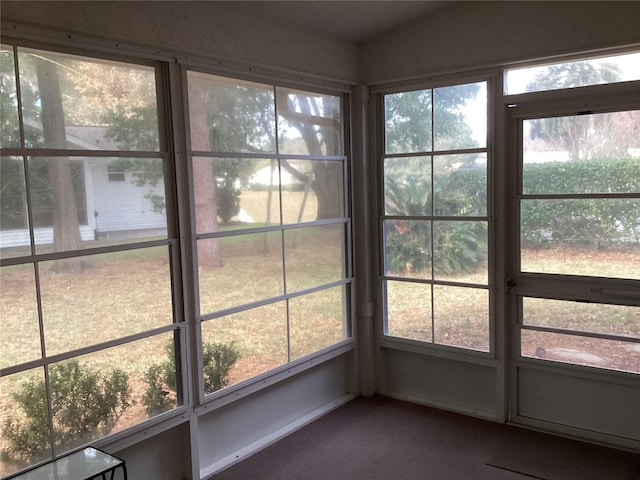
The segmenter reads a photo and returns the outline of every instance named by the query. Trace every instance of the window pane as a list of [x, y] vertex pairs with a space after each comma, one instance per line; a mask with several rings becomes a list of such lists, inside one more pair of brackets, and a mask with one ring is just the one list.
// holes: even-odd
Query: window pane
[[432, 150], [432, 90], [420, 90], [416, 91], [385, 95], [384, 99], [385, 117], [385, 150], [386, 154], [419, 152]]
[[598, 199], [525, 200], [521, 201], [521, 256], [522, 270], [532, 272], [600, 276], [640, 279], [640, 230], [637, 222], [640, 209], [640, 199]]
[[294, 360], [329, 346], [347, 338], [345, 287], [340, 286], [289, 299], [290, 343], [290, 358]]
[[0, 282], [2, 293], [0, 297], [0, 316], [2, 320], [2, 329], [3, 333], [0, 337], [0, 368], [16, 365], [41, 357], [40, 335], [36, 297], [34, 269], [32, 265], [20, 265], [0, 268]]
[[529, 120], [523, 121], [523, 194], [640, 193], [640, 110], [632, 111]]
[[[203, 350], [207, 350], [207, 345], [211, 345], [210, 349], [217, 349], [226, 352], [226, 359], [236, 358], [235, 362], [226, 361], [226, 368], [219, 369], [218, 382], [215, 381], [215, 360], [209, 362], [211, 374], [205, 374], [205, 387], [209, 384], [209, 388], [205, 388], [205, 393], [212, 393], [216, 388], [235, 384], [286, 363], [288, 359], [287, 325], [286, 306], [285, 302], [278, 302], [201, 323], [202, 328]], [[207, 372], [207, 364], [204, 371]]]
[[341, 97], [276, 87], [278, 119], [278, 150], [280, 154], [321, 156], [319, 155], [342, 155]]
[[540, 358], [551, 361], [620, 370], [635, 373], [640, 373], [640, 344], [636, 343], [596, 338], [592, 338], [546, 332], [534, 331], [523, 329], [521, 342], [522, 356], [532, 358]]
[[173, 322], [173, 316], [169, 256], [166, 246], [44, 262], [40, 264], [40, 280], [42, 295], [42, 306], [47, 354], [52, 355], [163, 326]]
[[343, 163], [338, 161], [281, 160], [282, 197], [283, 223], [297, 223], [332, 218], [340, 218], [344, 216], [344, 206]]
[[[280, 178], [276, 160], [260, 159], [223, 158], [210, 160], [216, 180], [216, 186], [215, 193], [218, 219], [221, 224], [220, 229], [245, 227], [249, 228], [280, 223], [280, 201], [279, 190]], [[209, 159], [203, 158], [196, 158], [193, 162], [203, 162], [203, 167]], [[202, 212], [202, 202], [196, 202]]]
[[485, 216], [487, 211], [487, 158], [485, 153], [471, 154], [434, 156], [434, 194], [435, 198], [434, 211], [435, 216]]
[[583, 303], [568, 301], [532, 298], [524, 297], [523, 302], [523, 324], [552, 327], [599, 333], [616, 334], [640, 338], [640, 307], [589, 303]]
[[433, 289], [434, 303], [434, 343], [461, 347], [483, 351], [489, 351], [489, 297], [488, 290], [480, 289], [434, 285]]
[[345, 276], [344, 266], [345, 262], [344, 224], [336, 224], [285, 230], [286, 291], [290, 293], [295, 291], [313, 287], [340, 280]]
[[[266, 232], [258, 234], [237, 235], [216, 239], [198, 241], [199, 286], [201, 315], [227, 308], [273, 297], [283, 294], [282, 237], [281, 232]], [[218, 244], [215, 250], [216, 257], [211, 259], [211, 244]], [[212, 263], [216, 259], [220, 266]]]
[[[55, 446], [58, 455], [100, 437], [123, 430], [141, 422], [150, 416], [177, 406], [175, 364], [166, 350], [173, 343], [173, 332], [163, 334], [53, 364], [49, 368], [49, 376], [51, 384]], [[166, 402], [161, 406], [157, 394], [165, 397]]]
[[487, 103], [486, 82], [443, 87], [434, 89], [434, 114], [435, 150], [449, 150], [482, 147], [486, 146], [487, 116]]
[[5, 148], [20, 147], [20, 139], [16, 85], [13, 50], [11, 46], [4, 45], [0, 45], [0, 97], [2, 116], [0, 123], [0, 147]]
[[266, 85], [194, 72], [187, 72], [189, 100], [189, 109], [192, 150], [197, 151], [224, 152], [255, 152], [275, 153], [275, 120], [273, 87]]
[[384, 224], [385, 232], [385, 271], [387, 275], [418, 278], [432, 278], [431, 267], [432, 254], [431, 249], [432, 227], [430, 221], [385, 220]]
[[385, 213], [389, 215], [402, 216], [432, 216], [431, 157], [408, 157], [406, 158], [388, 158], [384, 160]]
[[[87, 190], [87, 201], [93, 203], [93, 220], [96, 240], [123, 243], [130, 241], [167, 238], [166, 202], [164, 180], [163, 161], [159, 158], [140, 159], [126, 158], [117, 159], [100, 159], [87, 162], [87, 168], [92, 177]], [[120, 173], [122, 181], [118, 181], [111, 176], [109, 169]], [[89, 212], [89, 223], [91, 223], [91, 212]]]
[[[99, 246], [167, 238], [166, 204], [164, 190], [162, 159], [131, 159], [85, 158], [81, 159], [64, 157], [41, 158], [31, 157], [28, 161], [30, 187], [37, 253], [68, 251]], [[125, 182], [109, 182], [108, 168], [115, 164], [120, 165], [125, 173]]]
[[28, 214], [26, 200], [26, 192], [23, 160], [19, 157], [7, 157], [0, 157], [0, 258], [7, 258], [23, 256], [31, 253], [31, 241], [28, 228]]
[[210, 233], [222, 230], [241, 228], [251, 228], [280, 223], [279, 171], [275, 160], [261, 159], [223, 158], [193, 157], [194, 179], [194, 197], [196, 221], [196, 232], [201, 233]]
[[43, 147], [59, 149], [119, 150], [138, 150], [159, 151], [155, 77], [154, 68], [30, 49], [19, 48], [19, 55], [22, 107], [25, 129], [25, 140], [28, 147]]
[[50, 443], [47, 406], [44, 385], [44, 371], [41, 367], [0, 378], [0, 411], [2, 411], [2, 454], [0, 458], [0, 475], [5, 476], [16, 472], [38, 462], [50, 459]]
[[576, 61], [543, 66], [527, 67], [505, 71], [505, 93], [509, 95], [532, 92], [569, 88], [626, 81], [640, 80], [640, 53], [628, 54]]
[[484, 284], [488, 284], [488, 252], [487, 221], [435, 221], [434, 226], [434, 265], [435, 275], [437, 279]]
[[432, 342], [432, 317], [431, 284], [391, 281], [386, 281], [387, 335], [429, 342]]

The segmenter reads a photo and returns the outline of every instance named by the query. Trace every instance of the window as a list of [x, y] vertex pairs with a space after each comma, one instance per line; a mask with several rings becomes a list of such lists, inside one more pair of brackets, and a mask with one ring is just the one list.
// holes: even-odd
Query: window
[[487, 144], [487, 82], [473, 83], [383, 95], [385, 154], [381, 157], [384, 203], [382, 207], [383, 257], [383, 284], [385, 307], [385, 334], [425, 342], [484, 351], [490, 351], [489, 318], [489, 271], [488, 267], [489, 229], [487, 198], [487, 167], [489, 160]]
[[[166, 196], [164, 183], [169, 157], [161, 148], [156, 91], [156, 66], [117, 62], [3, 44], [0, 51], [3, 116], [1, 134], [2, 198], [0, 204], [0, 267], [2, 326], [3, 330], [0, 365], [0, 408], [3, 412], [0, 473], [4, 475], [55, 456], [173, 408], [181, 403], [180, 373], [173, 350], [180, 347], [181, 329], [180, 314], [175, 310], [173, 285], [180, 285], [173, 263], [179, 254], [173, 228], [172, 199]], [[136, 172], [135, 178], [114, 191], [107, 177], [113, 165]], [[96, 231], [109, 233], [98, 237]]]
[[108, 181], [111, 182], [125, 182], [125, 174], [124, 167], [119, 165], [119, 162], [113, 162], [108, 165], [107, 169]]
[[[195, 236], [197, 243], [197, 276], [201, 333], [204, 394], [235, 384], [333, 345], [350, 337], [349, 294], [351, 283], [347, 238], [350, 226], [346, 204], [347, 167], [343, 144], [342, 97], [238, 80], [190, 71], [188, 75], [189, 105], [191, 137]], [[215, 357], [226, 363], [223, 376], [216, 382], [207, 371]]]
[[640, 80], [640, 53], [629, 53], [620, 55], [597, 58], [589, 58], [582, 60], [546, 65], [509, 69], [504, 72], [504, 94], [509, 95], [588, 86]]

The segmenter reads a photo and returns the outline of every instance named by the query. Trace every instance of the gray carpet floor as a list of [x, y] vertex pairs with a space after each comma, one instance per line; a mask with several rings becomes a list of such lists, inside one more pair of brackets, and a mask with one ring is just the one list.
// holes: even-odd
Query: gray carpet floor
[[382, 397], [365, 398], [359, 397], [243, 461], [215, 475], [214, 480], [281, 480], [285, 479], [314, 480], [342, 479], [357, 480], [393, 479], [440, 480], [521, 480], [534, 478], [552, 480], [640, 480], [640, 455], [583, 443], [530, 431]]

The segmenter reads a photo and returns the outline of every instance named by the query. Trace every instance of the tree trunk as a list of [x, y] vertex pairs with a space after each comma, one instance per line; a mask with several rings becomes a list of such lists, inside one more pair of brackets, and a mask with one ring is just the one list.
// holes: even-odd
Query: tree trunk
[[[296, 112], [289, 103], [288, 96], [282, 92], [278, 97], [280, 114], [286, 118], [300, 133], [310, 155], [319, 156], [323, 154], [322, 147], [322, 140], [327, 144], [328, 154], [335, 154], [336, 144], [336, 128], [340, 127], [332, 118], [318, 116], [314, 111], [309, 99], [304, 97], [300, 98], [299, 104], [301, 112]], [[342, 166], [341, 162], [327, 161], [323, 162], [313, 161], [313, 179], [310, 184], [317, 198], [317, 219], [335, 218], [343, 216], [342, 209], [342, 186], [339, 180]], [[286, 162], [282, 162], [283, 167], [296, 178], [308, 185], [309, 179], [293, 168]], [[319, 139], [315, 126], [320, 126], [321, 135]]]
[[[201, 159], [193, 162], [194, 197], [196, 221], [196, 231], [202, 233], [216, 232], [218, 228], [216, 191], [215, 176], [212, 161]], [[206, 106], [206, 89], [195, 80], [191, 87], [191, 101], [189, 105], [190, 115], [190, 121], [193, 144], [197, 145], [199, 150], [210, 150], [210, 126]], [[198, 241], [198, 264], [203, 267], [221, 267], [223, 263], [218, 239], [207, 239]]]
[[[55, 157], [47, 160], [49, 179], [52, 191], [52, 216], [54, 243], [54, 252], [79, 250], [82, 243], [72, 180], [71, 165], [69, 157]], [[41, 104], [41, 118], [46, 149], [51, 148], [63, 149], [67, 148], [66, 141], [65, 122], [58, 76], [55, 64], [45, 59], [36, 59], [36, 72]], [[71, 271], [75, 273], [81, 272], [84, 267], [82, 259], [68, 259], [55, 262], [51, 269], [57, 271]]]
[[325, 162], [314, 162], [314, 180], [313, 187], [317, 197], [317, 219], [339, 218], [343, 216], [342, 207], [343, 201], [341, 183], [339, 182], [342, 165], [340, 162], [330, 161]]

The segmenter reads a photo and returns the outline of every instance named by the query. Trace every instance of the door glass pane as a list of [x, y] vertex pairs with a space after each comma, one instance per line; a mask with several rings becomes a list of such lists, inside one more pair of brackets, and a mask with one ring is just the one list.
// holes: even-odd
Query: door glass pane
[[0, 147], [5, 148], [15, 148], [20, 146], [20, 136], [18, 114], [18, 109], [13, 47], [5, 45], [0, 45], [0, 96], [1, 112], [2, 116], [0, 124]]
[[488, 248], [487, 221], [435, 221], [434, 226], [434, 270], [436, 279], [469, 283], [488, 284]]
[[288, 349], [286, 303], [278, 302], [203, 322], [202, 323], [203, 354], [209, 349], [212, 353], [216, 351], [222, 352], [217, 356], [227, 361], [217, 363], [224, 368], [216, 367], [215, 355], [205, 366], [205, 393], [211, 393], [219, 388], [234, 384], [265, 372], [286, 363], [288, 359]]
[[280, 175], [281, 173], [282, 207], [283, 223], [290, 224], [332, 218], [342, 218], [344, 214], [344, 205], [343, 162], [336, 161], [281, 160]]
[[25, 134], [25, 141], [28, 147], [44, 147], [58, 149], [117, 150], [138, 150], [159, 151], [158, 120], [156, 100], [155, 71], [152, 67], [142, 66], [23, 48], [19, 48], [20, 77]]
[[340, 97], [276, 87], [278, 120], [278, 149], [279, 154], [322, 156], [342, 155], [342, 119]]
[[428, 151], [432, 151], [432, 91], [428, 89], [416, 91], [385, 95], [384, 99], [385, 117], [385, 153], [389, 154]]
[[264, 232], [255, 234], [239, 235], [198, 241], [198, 250], [200, 306], [200, 313], [204, 314], [277, 296], [283, 294], [282, 236], [281, 232]]
[[640, 207], [640, 199], [596, 199], [521, 200], [521, 269], [528, 272], [550, 273], [640, 279], [640, 230], [638, 222]]
[[397, 216], [432, 216], [431, 157], [413, 157], [399, 158], [395, 157], [384, 159], [384, 168], [385, 214]]
[[630, 111], [528, 120], [523, 120], [523, 194], [579, 194], [640, 193], [640, 110]]
[[2, 294], [0, 298], [0, 314], [3, 333], [0, 337], [0, 368], [16, 365], [41, 357], [40, 335], [36, 295], [34, 270], [32, 265], [5, 266], [0, 268], [0, 283]]
[[52, 355], [145, 331], [173, 323], [173, 316], [169, 254], [167, 247], [155, 247], [44, 262], [40, 263], [40, 282], [42, 294], [42, 308], [47, 354]]
[[438, 151], [468, 148], [486, 147], [487, 117], [487, 97], [486, 82], [475, 83], [451, 86], [434, 89], [434, 149]]
[[384, 224], [385, 236], [385, 271], [387, 275], [418, 278], [432, 278], [432, 253], [431, 248], [432, 226], [430, 221], [414, 220], [386, 220]]
[[469, 348], [474, 350], [489, 351], [490, 347], [489, 340], [489, 297], [488, 290], [480, 289], [434, 285], [433, 289], [434, 313], [434, 342], [439, 344]]
[[438, 156], [434, 156], [434, 216], [486, 216], [487, 210], [487, 157], [485, 152], [476, 154], [465, 154]]
[[387, 335], [406, 338], [428, 342], [432, 342], [432, 318], [431, 285], [427, 284], [395, 281], [386, 280]]
[[339, 286], [292, 298], [289, 301], [290, 359], [294, 360], [336, 343], [346, 338], [347, 334], [345, 319], [345, 311], [346, 305], [344, 295], [344, 286]]
[[510, 95], [523, 93], [543, 91], [636, 80], [640, 80], [640, 53], [633, 53], [568, 62], [544, 66], [518, 68], [505, 71], [505, 94]]
[[599, 333], [615, 334], [640, 338], [640, 307], [576, 302], [524, 297], [523, 302], [523, 324], [528, 325], [543, 326]]
[[613, 369], [635, 373], [640, 373], [640, 343], [636, 343], [598, 338], [585, 337], [548, 332], [534, 331], [522, 329], [522, 356], [532, 358], [538, 358], [556, 362], [568, 363], [603, 368]]
[[275, 153], [275, 130], [274, 95], [272, 86], [189, 71], [187, 75], [188, 83], [191, 146], [194, 151], [229, 152], [252, 152]]
[[329, 283], [343, 279], [345, 274], [344, 268], [345, 262], [344, 224], [326, 225], [285, 230], [285, 255], [286, 277], [286, 289], [288, 293]]
[[11, 375], [0, 377], [0, 410], [2, 414], [2, 441], [0, 461], [0, 474], [3, 478], [7, 475], [14, 473], [38, 462], [47, 460], [51, 458], [50, 442], [47, 405], [44, 384], [44, 368], [37, 368]]

